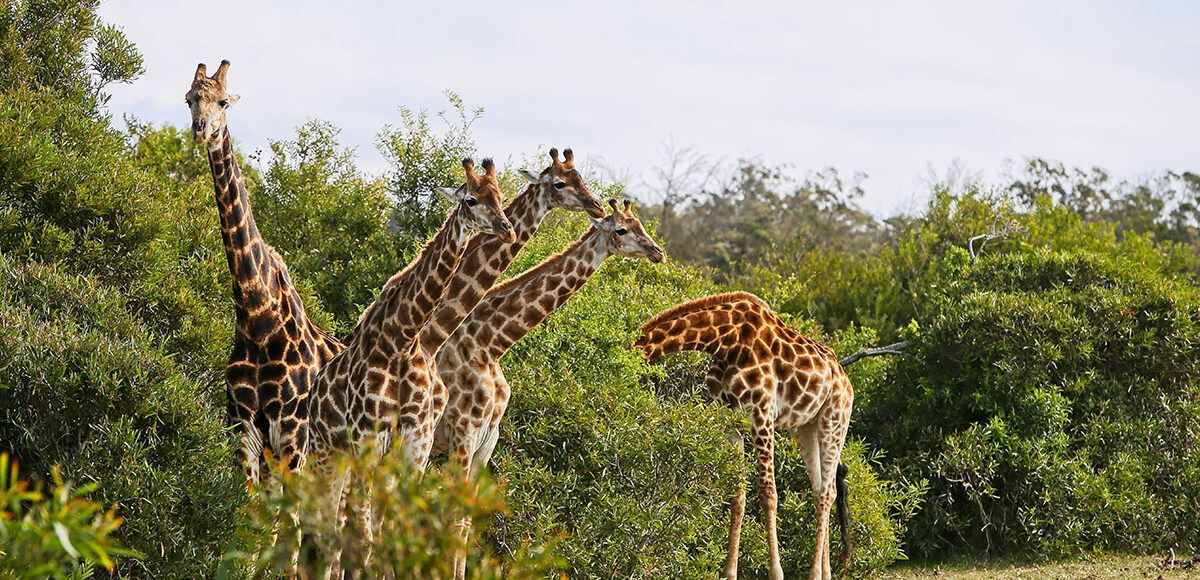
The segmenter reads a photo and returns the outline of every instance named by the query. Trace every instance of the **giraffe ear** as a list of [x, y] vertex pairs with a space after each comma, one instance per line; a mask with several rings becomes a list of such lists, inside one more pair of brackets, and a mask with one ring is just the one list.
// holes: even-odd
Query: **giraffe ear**
[[460, 201], [461, 197], [459, 194], [460, 188], [439, 187], [436, 191], [444, 197], [444, 198], [453, 203]]
[[593, 217], [589, 214], [587, 214], [589, 220], [591, 221], [592, 225], [598, 229], [605, 229], [605, 225], [609, 222], [607, 218], [597, 218]]
[[526, 169], [519, 170], [520, 174], [524, 177], [531, 183], [537, 183], [541, 181], [540, 176]]
[[240, 95], [231, 94], [227, 94], [227, 98], [229, 102], [228, 107], [232, 107], [235, 104], [240, 100]]

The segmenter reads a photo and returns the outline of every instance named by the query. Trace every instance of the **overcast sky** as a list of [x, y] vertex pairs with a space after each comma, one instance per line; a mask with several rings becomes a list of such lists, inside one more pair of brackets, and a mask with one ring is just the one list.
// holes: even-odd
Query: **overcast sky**
[[801, 2], [620, 1], [558, 2], [400, 2], [208, 0], [202, 4], [111, 0], [100, 6], [102, 18], [123, 28], [145, 58], [146, 74], [133, 84], [112, 87], [111, 111], [183, 126], [190, 121], [183, 99], [198, 61], [213, 70], [222, 58], [232, 60], [228, 87], [243, 98], [229, 113], [230, 133], [243, 151], [265, 148], [268, 139], [290, 138], [295, 126], [316, 117], [342, 128], [341, 143], [357, 149], [362, 168], [379, 173], [387, 167], [373, 145], [381, 125], [399, 122], [398, 106], [437, 111], [448, 107], [442, 92], [448, 88], [487, 112], [472, 128], [481, 154], [503, 163], [553, 147], [573, 147], [579, 159], [626, 175], [639, 195], [667, 141], [731, 162], [749, 156], [770, 164], [790, 164], [794, 176], [833, 165], [844, 174], [866, 172], [866, 207], [885, 216], [921, 195], [931, 167], [940, 174], [956, 159], [988, 180], [1003, 176], [1004, 162], [1038, 155], [1075, 165], [1104, 167], [1129, 179], [1163, 169], [1200, 170], [1200, 2], [1017, 1]]

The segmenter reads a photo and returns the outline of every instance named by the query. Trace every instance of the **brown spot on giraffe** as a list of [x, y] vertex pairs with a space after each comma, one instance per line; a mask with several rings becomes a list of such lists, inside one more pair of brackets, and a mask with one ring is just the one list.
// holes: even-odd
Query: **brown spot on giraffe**
[[[817, 539], [810, 579], [831, 579], [829, 556], [829, 515], [836, 498], [838, 484], [840, 456], [848, 429], [853, 392], [849, 379], [831, 349], [805, 337], [786, 326], [765, 302], [750, 293], [738, 292], [711, 296], [677, 306], [660, 313], [641, 327], [641, 336], [634, 345], [649, 361], [679, 351], [698, 350], [715, 356], [706, 383], [712, 395], [725, 404], [748, 411], [750, 418], [771, 560], [770, 579], [782, 579], [776, 530], [777, 500], [774, 477], [774, 431], [789, 430], [801, 446], [810, 478], [817, 514]], [[728, 553], [723, 578], [736, 578], [738, 548], [745, 501], [745, 488], [738, 488], [731, 500], [731, 521]], [[741, 450], [743, 436], [731, 435], [731, 441]], [[848, 565], [848, 551], [843, 554], [843, 565]]]

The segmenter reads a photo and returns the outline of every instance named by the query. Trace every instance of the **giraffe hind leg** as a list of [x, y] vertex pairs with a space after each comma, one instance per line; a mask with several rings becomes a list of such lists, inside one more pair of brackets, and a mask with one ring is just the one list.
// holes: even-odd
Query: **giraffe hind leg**
[[[793, 435], [801, 449], [810, 481], [813, 497], [813, 503], [816, 509], [819, 523], [821, 514], [820, 501], [825, 485], [822, 466], [822, 448], [820, 434], [817, 424], [812, 422], [795, 429]], [[825, 556], [819, 532], [815, 547], [813, 564], [810, 573], [810, 578], [820, 579], [824, 577], [824, 566]]]
[[760, 492], [760, 500], [764, 515], [764, 525], [766, 529], [770, 559], [769, 580], [783, 580], [783, 573], [780, 558], [776, 523], [778, 499], [774, 471], [774, 422], [765, 408], [755, 408], [753, 426], [754, 432], [753, 441], [756, 453], [756, 462], [759, 474]]
[[[741, 529], [744, 516], [746, 497], [746, 487], [744, 482], [739, 481], [735, 490], [730, 499], [730, 524], [728, 540], [727, 557], [723, 577], [728, 580], [736, 580], [737, 572]], [[734, 427], [726, 439], [734, 448], [738, 457], [743, 457], [744, 451], [744, 438]]]
[[[817, 424], [813, 430], [816, 434], [815, 440], [820, 477], [819, 487], [814, 483], [814, 503], [817, 514], [817, 536], [813, 567], [810, 578], [828, 580], [832, 577], [829, 543], [830, 539], [829, 531], [830, 515], [838, 494], [840, 459], [849, 425], [849, 404], [842, 405], [836, 393], [818, 415]], [[848, 566], [848, 560], [844, 559], [843, 566]], [[844, 553], [848, 558], [848, 544]], [[844, 476], [840, 480], [844, 489]]]

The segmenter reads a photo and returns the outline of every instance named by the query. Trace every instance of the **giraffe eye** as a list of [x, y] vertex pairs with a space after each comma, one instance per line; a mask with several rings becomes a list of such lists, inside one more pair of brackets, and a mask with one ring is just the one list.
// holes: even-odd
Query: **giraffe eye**
[[615, 232], [618, 236], [622, 236], [628, 233], [627, 229], [622, 227], [618, 227], [615, 231]]
[[469, 197], [464, 200], [464, 203], [469, 207], [474, 207], [478, 204], [478, 200], [473, 197]]
[[556, 181], [552, 186], [556, 189], [561, 189], [565, 188], [567, 184], [565, 182], [561, 181]]
[[185, 99], [185, 103], [190, 106], [191, 104], [191, 100], [186, 98]]
[[228, 108], [229, 104], [229, 100], [227, 99], [223, 99], [219, 101], [219, 105], [223, 108]]

